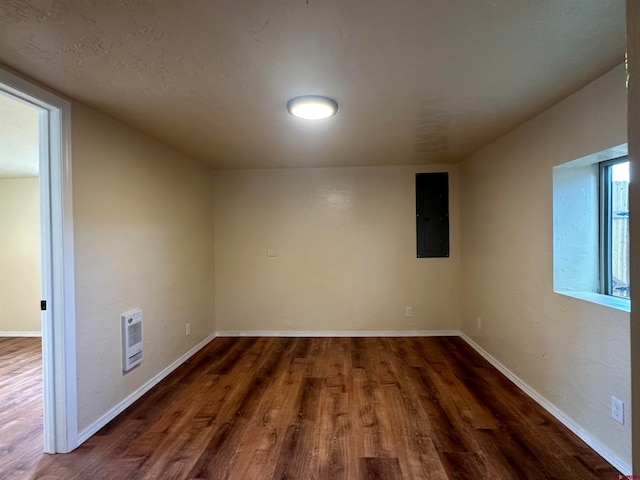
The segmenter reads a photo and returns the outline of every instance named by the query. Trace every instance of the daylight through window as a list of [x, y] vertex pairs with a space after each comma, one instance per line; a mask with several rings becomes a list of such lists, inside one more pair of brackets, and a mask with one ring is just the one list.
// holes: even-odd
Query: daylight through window
[[625, 157], [599, 163], [600, 175], [600, 271], [601, 293], [629, 299], [629, 212], [628, 201], [629, 179], [629, 160]]

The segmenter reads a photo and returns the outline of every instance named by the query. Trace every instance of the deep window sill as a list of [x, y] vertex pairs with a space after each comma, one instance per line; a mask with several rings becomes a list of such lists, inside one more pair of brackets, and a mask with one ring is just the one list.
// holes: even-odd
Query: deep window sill
[[569, 291], [560, 291], [556, 290], [555, 293], [568, 296], [615, 309], [626, 312], [630, 312], [631, 308], [631, 303], [629, 299], [607, 295], [591, 292]]

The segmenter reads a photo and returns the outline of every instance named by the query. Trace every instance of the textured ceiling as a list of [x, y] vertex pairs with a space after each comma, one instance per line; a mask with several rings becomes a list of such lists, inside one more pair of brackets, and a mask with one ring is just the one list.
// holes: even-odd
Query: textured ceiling
[[39, 144], [38, 140], [39, 128], [39, 110], [35, 107], [0, 93], [0, 178], [21, 177], [28, 177], [37, 176], [39, 172]]
[[[138, 128], [188, 154], [222, 168], [411, 164], [456, 162], [624, 61], [625, 41], [625, 0], [616, 0], [196, 0], [184, 1], [172, 0], [3, 0], [0, 4], [0, 61], [63, 93]], [[290, 117], [285, 108], [288, 99], [304, 93], [332, 96], [341, 105], [337, 116], [316, 124]]]

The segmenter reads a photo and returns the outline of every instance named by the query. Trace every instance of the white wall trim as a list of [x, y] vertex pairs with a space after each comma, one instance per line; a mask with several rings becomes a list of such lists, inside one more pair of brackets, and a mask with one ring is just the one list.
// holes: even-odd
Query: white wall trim
[[221, 337], [420, 337], [443, 336], [459, 336], [460, 332], [456, 330], [438, 330], [416, 331], [286, 331], [220, 331], [216, 332], [216, 336]]
[[180, 357], [116, 405], [83, 431], [78, 434], [78, 445], [83, 443], [101, 429], [155, 386], [209, 343], [217, 336], [213, 333]]
[[0, 331], [0, 337], [42, 337], [42, 332], [40, 331]]
[[631, 466], [610, 450], [589, 432], [583, 429], [580, 425], [559, 409], [543, 396], [512, 372], [463, 332], [458, 332], [460, 337], [492, 365], [554, 417], [564, 425], [624, 475], [632, 475], [632, 471]]

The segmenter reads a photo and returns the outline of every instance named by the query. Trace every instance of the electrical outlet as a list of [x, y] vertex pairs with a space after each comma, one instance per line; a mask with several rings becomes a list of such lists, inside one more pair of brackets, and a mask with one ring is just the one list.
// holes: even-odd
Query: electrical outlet
[[413, 315], [413, 308], [411, 306], [407, 306], [405, 312], [405, 316], [408, 317], [412, 317]]
[[482, 329], [482, 319], [481, 317], [477, 317], [476, 320], [477, 329], [480, 330]]
[[188, 336], [191, 334], [191, 327], [190, 323], [187, 323], [186, 326], [185, 331], [185, 335]]
[[613, 396], [611, 396], [611, 417], [615, 420], [621, 424], [624, 424], [624, 404], [625, 403]]

